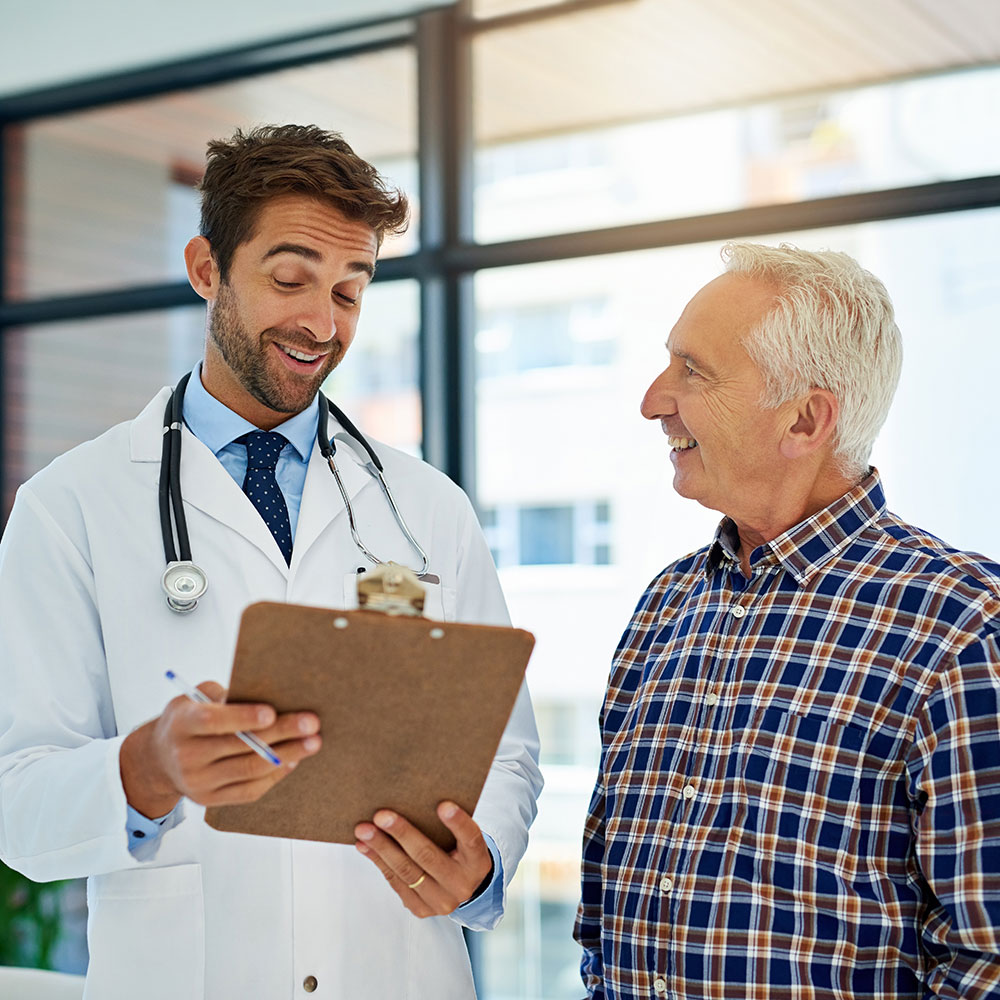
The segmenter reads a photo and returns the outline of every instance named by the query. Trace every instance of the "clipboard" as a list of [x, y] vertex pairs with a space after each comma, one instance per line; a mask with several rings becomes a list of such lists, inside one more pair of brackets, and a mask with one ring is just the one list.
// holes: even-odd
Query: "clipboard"
[[253, 804], [208, 807], [205, 821], [216, 830], [287, 838], [354, 844], [356, 823], [370, 820], [379, 808], [389, 808], [406, 817], [442, 849], [452, 850], [455, 838], [436, 815], [436, 804], [448, 798], [472, 814], [521, 685], [535, 638], [526, 630], [440, 621], [373, 610], [344, 611], [261, 601], [248, 607], [242, 615], [227, 701], [271, 703], [279, 713], [309, 709], [319, 715], [323, 747]]

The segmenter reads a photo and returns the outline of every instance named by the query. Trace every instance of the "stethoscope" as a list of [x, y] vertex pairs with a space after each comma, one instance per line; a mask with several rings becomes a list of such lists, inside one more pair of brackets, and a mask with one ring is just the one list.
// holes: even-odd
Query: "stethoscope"
[[[165, 411], [159, 485], [159, 510], [164, 550], [167, 565], [161, 579], [168, 606], [176, 613], [192, 612], [207, 589], [208, 581], [206, 573], [192, 561], [189, 538], [180, 489], [180, 465], [183, 398], [191, 373], [181, 378], [168, 401]], [[428, 557], [412, 534], [401, 514], [385, 479], [382, 463], [363, 435], [333, 402], [327, 399], [329, 411], [346, 431], [366, 452], [370, 460], [364, 465], [378, 481], [401, 531], [422, 562], [420, 569], [415, 571], [419, 578], [427, 575]], [[352, 505], [334, 461], [336, 446], [329, 439], [325, 414], [321, 413], [317, 428], [317, 443], [333, 474], [344, 502], [354, 544], [372, 564], [383, 565], [382, 561], [370, 551], [360, 538]]]

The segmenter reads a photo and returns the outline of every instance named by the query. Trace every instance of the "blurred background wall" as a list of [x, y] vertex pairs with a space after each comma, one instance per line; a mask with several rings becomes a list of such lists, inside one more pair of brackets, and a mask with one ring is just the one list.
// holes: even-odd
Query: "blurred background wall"
[[[411, 232], [386, 247], [350, 357], [325, 387], [371, 436], [427, 457], [463, 484], [477, 503], [516, 623], [538, 634], [530, 672], [547, 782], [529, 852], [511, 889], [508, 915], [499, 931], [473, 939], [484, 1000], [556, 1000], [580, 995], [578, 952], [570, 937], [576, 903], [580, 833], [598, 758], [597, 715], [613, 647], [643, 586], [665, 563], [707, 541], [718, 516], [672, 495], [665, 438], [638, 415], [638, 400], [665, 362], [664, 340], [686, 300], [720, 271], [719, 248], [730, 237], [846, 250], [884, 279], [896, 303], [907, 352], [899, 394], [875, 452], [893, 510], [959, 545], [1000, 556], [993, 435], [1000, 342], [1000, 8], [990, 0], [617, 0], [475, 0], [435, 6], [379, 0], [326, 3], [57, 3], [0, 6], [0, 276], [0, 464], [4, 517], [18, 485], [58, 453], [133, 415], [157, 389], [190, 368], [202, 349], [203, 311], [184, 283], [181, 249], [197, 226], [196, 184], [207, 138], [263, 121], [310, 121], [338, 130], [414, 198]], [[61, 895], [66, 931], [52, 961], [68, 971], [85, 966], [80, 888], [73, 884]]]

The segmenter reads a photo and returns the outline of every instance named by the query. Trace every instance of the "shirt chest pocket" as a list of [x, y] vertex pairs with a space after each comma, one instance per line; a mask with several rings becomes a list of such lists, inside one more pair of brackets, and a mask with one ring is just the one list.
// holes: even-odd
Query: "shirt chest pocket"
[[756, 853], [801, 865], [817, 865], [850, 880], [885, 877], [905, 879], [909, 842], [908, 813], [901, 778], [903, 772], [902, 739], [892, 734], [812, 713], [799, 715], [777, 707], [760, 709], [740, 747], [740, 783], [736, 830], [738, 837], [751, 843]]

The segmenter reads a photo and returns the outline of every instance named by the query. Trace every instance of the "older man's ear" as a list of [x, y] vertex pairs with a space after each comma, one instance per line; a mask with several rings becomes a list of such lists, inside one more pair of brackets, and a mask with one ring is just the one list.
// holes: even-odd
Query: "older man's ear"
[[816, 387], [798, 401], [791, 415], [791, 422], [781, 442], [781, 452], [784, 457], [790, 459], [802, 458], [828, 446], [832, 440], [839, 413], [839, 403], [831, 391]]

